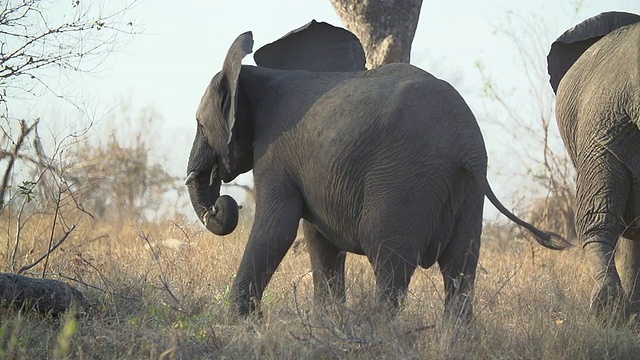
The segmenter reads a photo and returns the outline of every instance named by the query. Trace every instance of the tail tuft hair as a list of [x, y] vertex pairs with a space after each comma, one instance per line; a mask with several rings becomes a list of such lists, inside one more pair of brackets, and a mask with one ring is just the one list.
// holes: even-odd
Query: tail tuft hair
[[550, 249], [555, 250], [563, 250], [575, 246], [573, 244], [557, 233], [541, 231], [541, 234], [534, 233], [536, 238], [536, 241], [543, 246]]

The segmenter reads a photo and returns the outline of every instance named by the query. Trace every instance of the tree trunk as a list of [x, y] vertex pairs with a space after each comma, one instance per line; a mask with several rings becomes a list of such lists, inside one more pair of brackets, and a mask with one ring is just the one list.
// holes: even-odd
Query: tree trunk
[[360, 39], [364, 48], [367, 60], [366, 68], [371, 69], [385, 64], [401, 62], [410, 63], [411, 46], [416, 30], [422, 4], [422, 0], [331, 0], [332, 4], [348, 29]]
[[57, 315], [68, 310], [74, 306], [78, 312], [88, 311], [90, 307], [89, 303], [79, 291], [73, 287], [61, 281], [50, 279], [45, 279], [33, 278], [15, 274], [5, 273], [0, 273], [0, 307], [13, 307], [26, 310], [33, 310], [45, 314]]

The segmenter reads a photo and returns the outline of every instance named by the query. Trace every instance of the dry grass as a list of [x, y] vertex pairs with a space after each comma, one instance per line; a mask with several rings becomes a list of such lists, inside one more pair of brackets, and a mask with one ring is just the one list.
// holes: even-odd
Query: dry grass
[[[437, 268], [415, 272], [404, 308], [396, 318], [389, 318], [376, 311], [372, 300], [374, 285], [370, 266], [363, 257], [348, 256], [348, 304], [319, 309], [313, 305], [309, 260], [303, 248], [290, 251], [267, 289], [264, 300], [264, 319], [238, 320], [229, 315], [228, 292], [248, 235], [246, 226], [227, 238], [214, 237], [195, 224], [185, 224], [183, 220], [132, 225], [94, 223], [81, 216], [73, 221], [67, 216], [66, 223], [78, 223], [78, 227], [49, 260], [48, 276], [65, 280], [81, 289], [94, 306], [96, 311], [86, 316], [65, 316], [57, 320], [5, 308], [0, 315], [0, 358], [73, 358], [106, 359], [178, 358], [182, 359], [223, 358], [321, 359], [325, 358], [480, 359], [484, 358], [533, 359], [634, 358], [640, 350], [637, 333], [629, 327], [598, 326], [586, 314], [590, 285], [579, 249], [562, 252], [548, 251], [521, 241], [498, 239], [484, 244], [478, 274], [475, 304], [477, 319], [474, 332], [454, 342], [440, 322], [443, 305], [442, 280]], [[17, 258], [18, 266], [33, 260], [47, 248], [50, 228], [46, 218], [30, 220], [21, 235], [21, 244]], [[0, 221], [3, 234], [15, 234], [15, 219], [8, 219], [6, 215]], [[170, 237], [188, 243], [177, 250], [159, 244]], [[0, 241], [0, 257], [5, 258], [11, 253], [12, 240], [7, 243]], [[31, 270], [42, 273], [42, 264]]]

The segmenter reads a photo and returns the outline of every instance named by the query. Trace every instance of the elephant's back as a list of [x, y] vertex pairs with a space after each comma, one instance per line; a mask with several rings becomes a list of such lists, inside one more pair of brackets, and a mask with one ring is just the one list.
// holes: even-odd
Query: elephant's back
[[[423, 208], [423, 204], [446, 199], [451, 182], [473, 161], [475, 170], [486, 174], [486, 152], [480, 130], [471, 111], [460, 95], [451, 85], [407, 64], [396, 64], [387, 66], [346, 79], [334, 86], [309, 108], [302, 120], [290, 134], [296, 139], [295, 163], [291, 168], [304, 191], [309, 217], [327, 229], [341, 229], [346, 232], [354, 231], [353, 226], [369, 208], [375, 209], [385, 202], [400, 201], [408, 207]], [[332, 209], [342, 207], [349, 209], [345, 218], [331, 217]], [[369, 204], [372, 198], [376, 204]]]
[[559, 84], [557, 95], [557, 118], [561, 134], [572, 158], [576, 160], [580, 142], [591, 142], [594, 137], [607, 136], [601, 133], [611, 128], [611, 122], [606, 127], [604, 121], [609, 118], [620, 119], [629, 116], [640, 125], [640, 54], [640, 22], [619, 29], [605, 36], [584, 52], [567, 72]]
[[637, 85], [640, 66], [640, 22], [619, 29], [605, 36], [585, 51], [569, 70], [559, 84], [558, 93], [559, 100], [569, 97], [579, 99], [583, 108], [589, 108], [588, 104], [593, 102], [593, 99], [600, 99], [613, 102], [619, 100], [621, 92], [628, 92], [632, 86]]

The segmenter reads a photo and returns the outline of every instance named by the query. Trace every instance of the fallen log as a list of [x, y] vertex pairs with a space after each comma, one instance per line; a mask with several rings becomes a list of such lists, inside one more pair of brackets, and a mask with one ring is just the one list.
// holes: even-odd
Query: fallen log
[[43, 314], [50, 314], [56, 316], [72, 308], [79, 312], [86, 312], [90, 309], [90, 305], [81, 292], [68, 284], [59, 280], [35, 278], [9, 273], [0, 273], [0, 307], [12, 307], [24, 310], [33, 310]]

